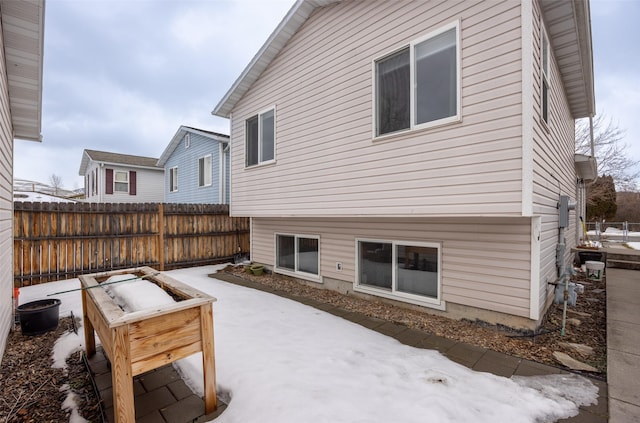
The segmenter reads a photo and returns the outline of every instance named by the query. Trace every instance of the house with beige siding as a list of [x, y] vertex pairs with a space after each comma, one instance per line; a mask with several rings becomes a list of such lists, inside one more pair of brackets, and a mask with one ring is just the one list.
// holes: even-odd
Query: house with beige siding
[[44, 21], [44, 0], [29, 0], [18, 2], [3, 1], [0, 5], [0, 360], [5, 352], [7, 336], [14, 323], [13, 274], [13, 177], [14, 139], [41, 142], [42, 84]]
[[89, 202], [104, 203], [133, 203], [164, 202], [164, 168], [158, 165], [158, 159], [156, 158], [84, 149], [79, 170], [79, 175], [84, 177], [85, 193], [85, 200]]
[[[298, 0], [212, 112], [231, 119], [231, 215], [251, 217], [251, 260], [314, 285], [457, 318], [467, 318], [531, 329], [537, 328], [553, 299], [554, 284], [571, 264], [570, 248], [578, 241], [577, 223], [582, 212], [584, 184], [595, 177], [595, 158], [574, 155], [574, 123], [577, 118], [593, 117], [595, 108], [589, 1], [422, 1], [418, 2]], [[566, 223], [560, 216], [559, 204], [565, 204]]]

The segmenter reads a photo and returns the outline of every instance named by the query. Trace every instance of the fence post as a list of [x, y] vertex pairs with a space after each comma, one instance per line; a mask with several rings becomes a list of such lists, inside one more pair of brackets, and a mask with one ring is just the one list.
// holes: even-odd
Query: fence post
[[164, 240], [165, 236], [164, 213], [164, 204], [160, 203], [158, 206], [158, 229], [159, 237], [158, 235], [159, 251], [159, 270], [164, 272], [165, 260], [165, 244]]

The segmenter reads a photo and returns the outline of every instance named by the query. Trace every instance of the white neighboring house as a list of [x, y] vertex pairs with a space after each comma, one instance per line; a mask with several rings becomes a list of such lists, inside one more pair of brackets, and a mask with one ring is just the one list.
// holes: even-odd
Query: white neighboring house
[[41, 141], [42, 84], [44, 21], [44, 0], [31, 0], [27, 1], [3, 1], [0, 5], [0, 178], [0, 360], [4, 354], [7, 336], [13, 324], [13, 185], [14, 139]]
[[157, 166], [158, 159], [154, 158], [85, 149], [82, 156], [79, 174], [84, 177], [85, 191], [85, 200], [89, 202], [104, 203], [139, 203], [164, 202], [164, 168]]

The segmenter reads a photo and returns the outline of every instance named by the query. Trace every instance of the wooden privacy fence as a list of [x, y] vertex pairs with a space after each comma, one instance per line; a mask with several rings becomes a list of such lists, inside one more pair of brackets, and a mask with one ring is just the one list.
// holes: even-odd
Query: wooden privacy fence
[[163, 270], [224, 262], [249, 252], [249, 218], [230, 217], [228, 205], [195, 204], [123, 203], [44, 203], [14, 202], [14, 286], [19, 287], [51, 281], [72, 278], [85, 274], [143, 266], [148, 266]]

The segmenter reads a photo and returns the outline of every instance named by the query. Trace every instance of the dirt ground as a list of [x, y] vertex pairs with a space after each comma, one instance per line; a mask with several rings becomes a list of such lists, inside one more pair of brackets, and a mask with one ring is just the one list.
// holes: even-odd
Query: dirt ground
[[18, 325], [17, 330], [10, 333], [0, 368], [0, 422], [13, 423], [36, 423], [47, 422], [56, 423], [69, 421], [69, 412], [62, 405], [66, 398], [68, 390], [72, 390], [77, 396], [80, 411], [84, 418], [92, 422], [101, 422], [102, 418], [98, 400], [95, 394], [91, 380], [85, 366], [80, 352], [74, 353], [67, 361], [68, 369], [53, 369], [52, 352], [55, 341], [66, 332], [75, 328], [71, 317], [60, 318], [58, 329], [41, 335], [31, 336], [22, 335]]
[[[536, 334], [528, 334], [477, 322], [453, 320], [379, 302], [368, 301], [305, 285], [293, 278], [270, 274], [259, 276], [247, 275], [241, 267], [229, 267], [224, 270], [296, 296], [306, 297], [371, 316], [384, 319], [445, 337], [516, 356], [556, 366], [561, 366], [553, 357], [553, 351], [564, 352], [598, 369], [600, 373], [591, 373], [590, 376], [604, 378], [606, 374], [606, 282], [585, 281], [584, 275], [578, 274], [577, 281], [585, 284], [585, 293], [579, 295], [576, 307], [570, 307], [568, 315], [570, 322], [567, 326], [565, 336], [561, 336], [562, 305], [552, 305], [544, 324]], [[67, 395], [65, 385], [74, 391], [80, 403], [78, 408], [85, 419], [92, 422], [102, 422], [102, 417], [99, 404], [80, 352], [73, 354], [67, 362], [68, 370], [52, 369], [52, 350], [55, 342], [64, 332], [74, 330], [73, 320], [69, 317], [61, 319], [57, 330], [36, 336], [23, 336], [19, 329], [10, 334], [0, 369], [0, 422], [17, 423], [63, 422], [69, 420], [69, 412], [61, 407]], [[581, 356], [562, 343], [583, 344], [593, 348], [593, 355]]]

